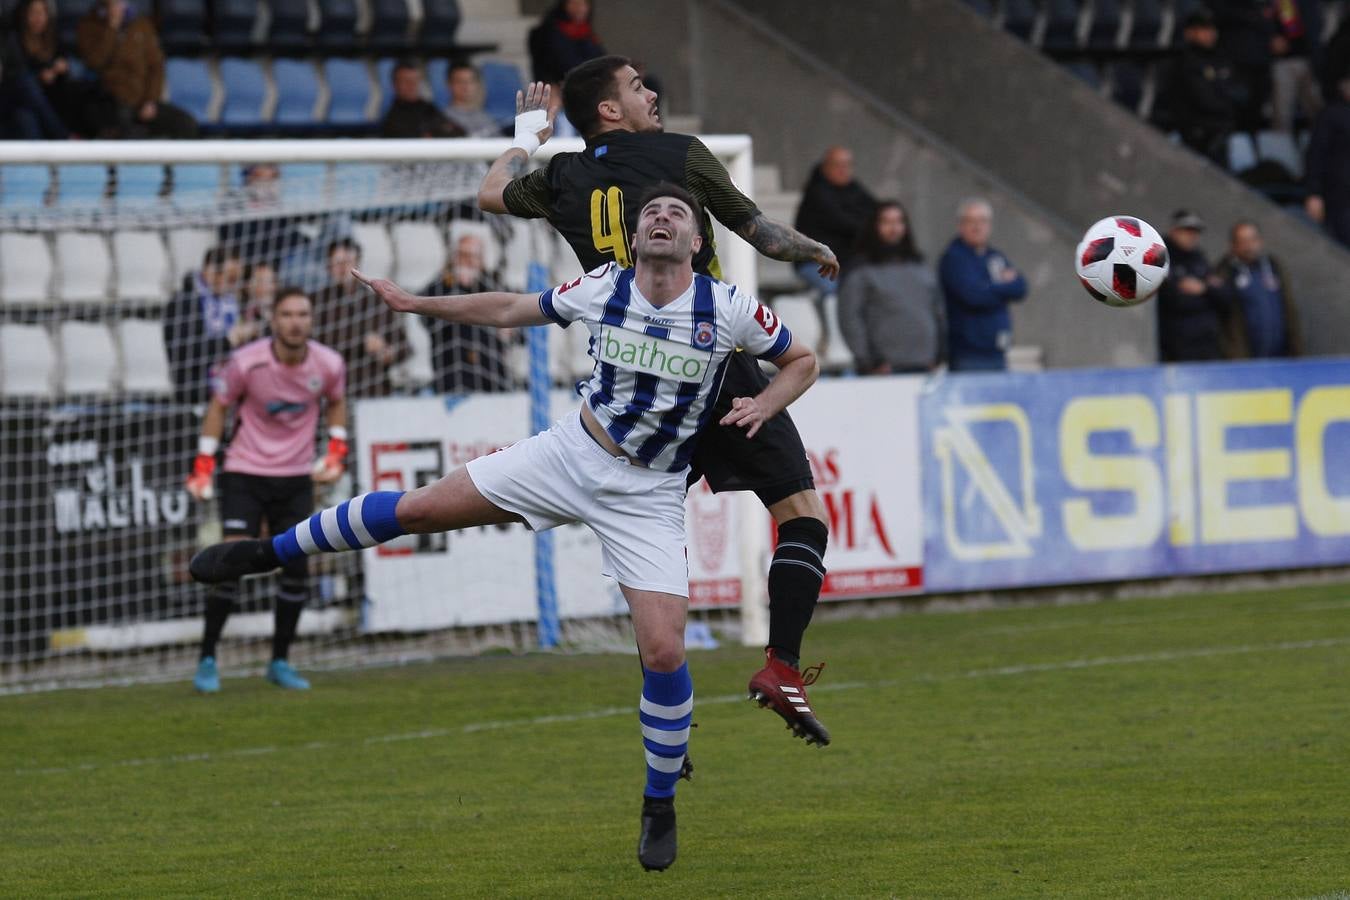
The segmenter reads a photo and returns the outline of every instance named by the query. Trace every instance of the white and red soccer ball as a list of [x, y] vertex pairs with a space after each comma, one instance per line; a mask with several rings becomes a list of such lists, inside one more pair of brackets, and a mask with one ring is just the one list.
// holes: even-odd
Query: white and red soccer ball
[[1164, 282], [1169, 270], [1169, 255], [1162, 238], [1154, 228], [1138, 217], [1121, 215], [1102, 219], [1089, 228], [1078, 246], [1075, 261], [1077, 273], [1086, 290], [1098, 301], [1113, 307], [1129, 307], [1150, 299]]

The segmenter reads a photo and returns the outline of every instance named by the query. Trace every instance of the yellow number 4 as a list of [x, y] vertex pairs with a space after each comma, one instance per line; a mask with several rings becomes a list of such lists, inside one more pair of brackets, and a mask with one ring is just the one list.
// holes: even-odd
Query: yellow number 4
[[590, 202], [591, 218], [594, 245], [599, 252], [612, 254], [620, 266], [626, 268], [631, 266], [630, 251], [623, 209], [623, 195], [621, 189], [616, 186], [612, 186], [605, 190], [595, 189], [592, 193]]

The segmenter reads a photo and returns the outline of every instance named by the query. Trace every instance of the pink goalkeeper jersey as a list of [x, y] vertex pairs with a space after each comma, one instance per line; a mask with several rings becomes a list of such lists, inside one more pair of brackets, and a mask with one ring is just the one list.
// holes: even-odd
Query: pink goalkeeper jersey
[[338, 352], [311, 339], [304, 360], [296, 365], [284, 365], [274, 356], [270, 337], [251, 342], [236, 350], [215, 380], [215, 396], [226, 406], [238, 405], [237, 426], [226, 453], [225, 471], [276, 477], [283, 477], [309, 474], [316, 455], [316, 432], [322, 396], [333, 402], [342, 398], [345, 391], [345, 363]]

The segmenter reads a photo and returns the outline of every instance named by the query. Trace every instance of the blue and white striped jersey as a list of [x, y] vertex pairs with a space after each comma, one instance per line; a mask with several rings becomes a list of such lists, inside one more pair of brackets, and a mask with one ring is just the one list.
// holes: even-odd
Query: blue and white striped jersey
[[653, 468], [674, 472], [688, 467], [699, 431], [709, 422], [730, 355], [739, 347], [764, 359], [774, 359], [787, 350], [793, 337], [777, 315], [751, 296], [708, 276], [695, 274], [691, 288], [675, 300], [657, 309], [638, 292], [633, 271], [611, 262], [571, 282], [543, 292], [538, 299], [542, 313], [563, 327], [580, 320], [590, 332], [590, 354], [596, 361], [591, 377], [577, 388], [599, 422], [620, 447]]

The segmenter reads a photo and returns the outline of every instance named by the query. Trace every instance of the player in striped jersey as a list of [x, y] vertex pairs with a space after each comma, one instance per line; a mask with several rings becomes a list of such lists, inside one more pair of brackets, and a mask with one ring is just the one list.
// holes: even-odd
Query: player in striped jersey
[[213, 584], [268, 570], [311, 554], [369, 547], [407, 533], [429, 533], [519, 520], [537, 531], [576, 521], [587, 523], [600, 540], [606, 574], [616, 577], [629, 605], [644, 672], [639, 711], [648, 770], [637, 855], [644, 868], [665, 869], [676, 854], [674, 794], [687, 749], [694, 694], [683, 647], [688, 594], [684, 520], [685, 478], [700, 432], [709, 423], [721, 382], [738, 347], [776, 364], [781, 371], [757, 395], [738, 397], [720, 423], [744, 428], [751, 436], [809, 387], [818, 373], [815, 358], [772, 312], [741, 291], [692, 270], [692, 257], [701, 245], [694, 197], [674, 185], [656, 187], [641, 203], [633, 269], [606, 264], [573, 281], [539, 294], [484, 293], [432, 298], [414, 296], [386, 280], [357, 275], [395, 311], [419, 313], [457, 323], [502, 327], [581, 322], [590, 331], [596, 361], [580, 409], [540, 434], [468, 463], [435, 483], [409, 492], [371, 492], [326, 510], [271, 539], [217, 544], [198, 553], [189, 565], [194, 579]]

